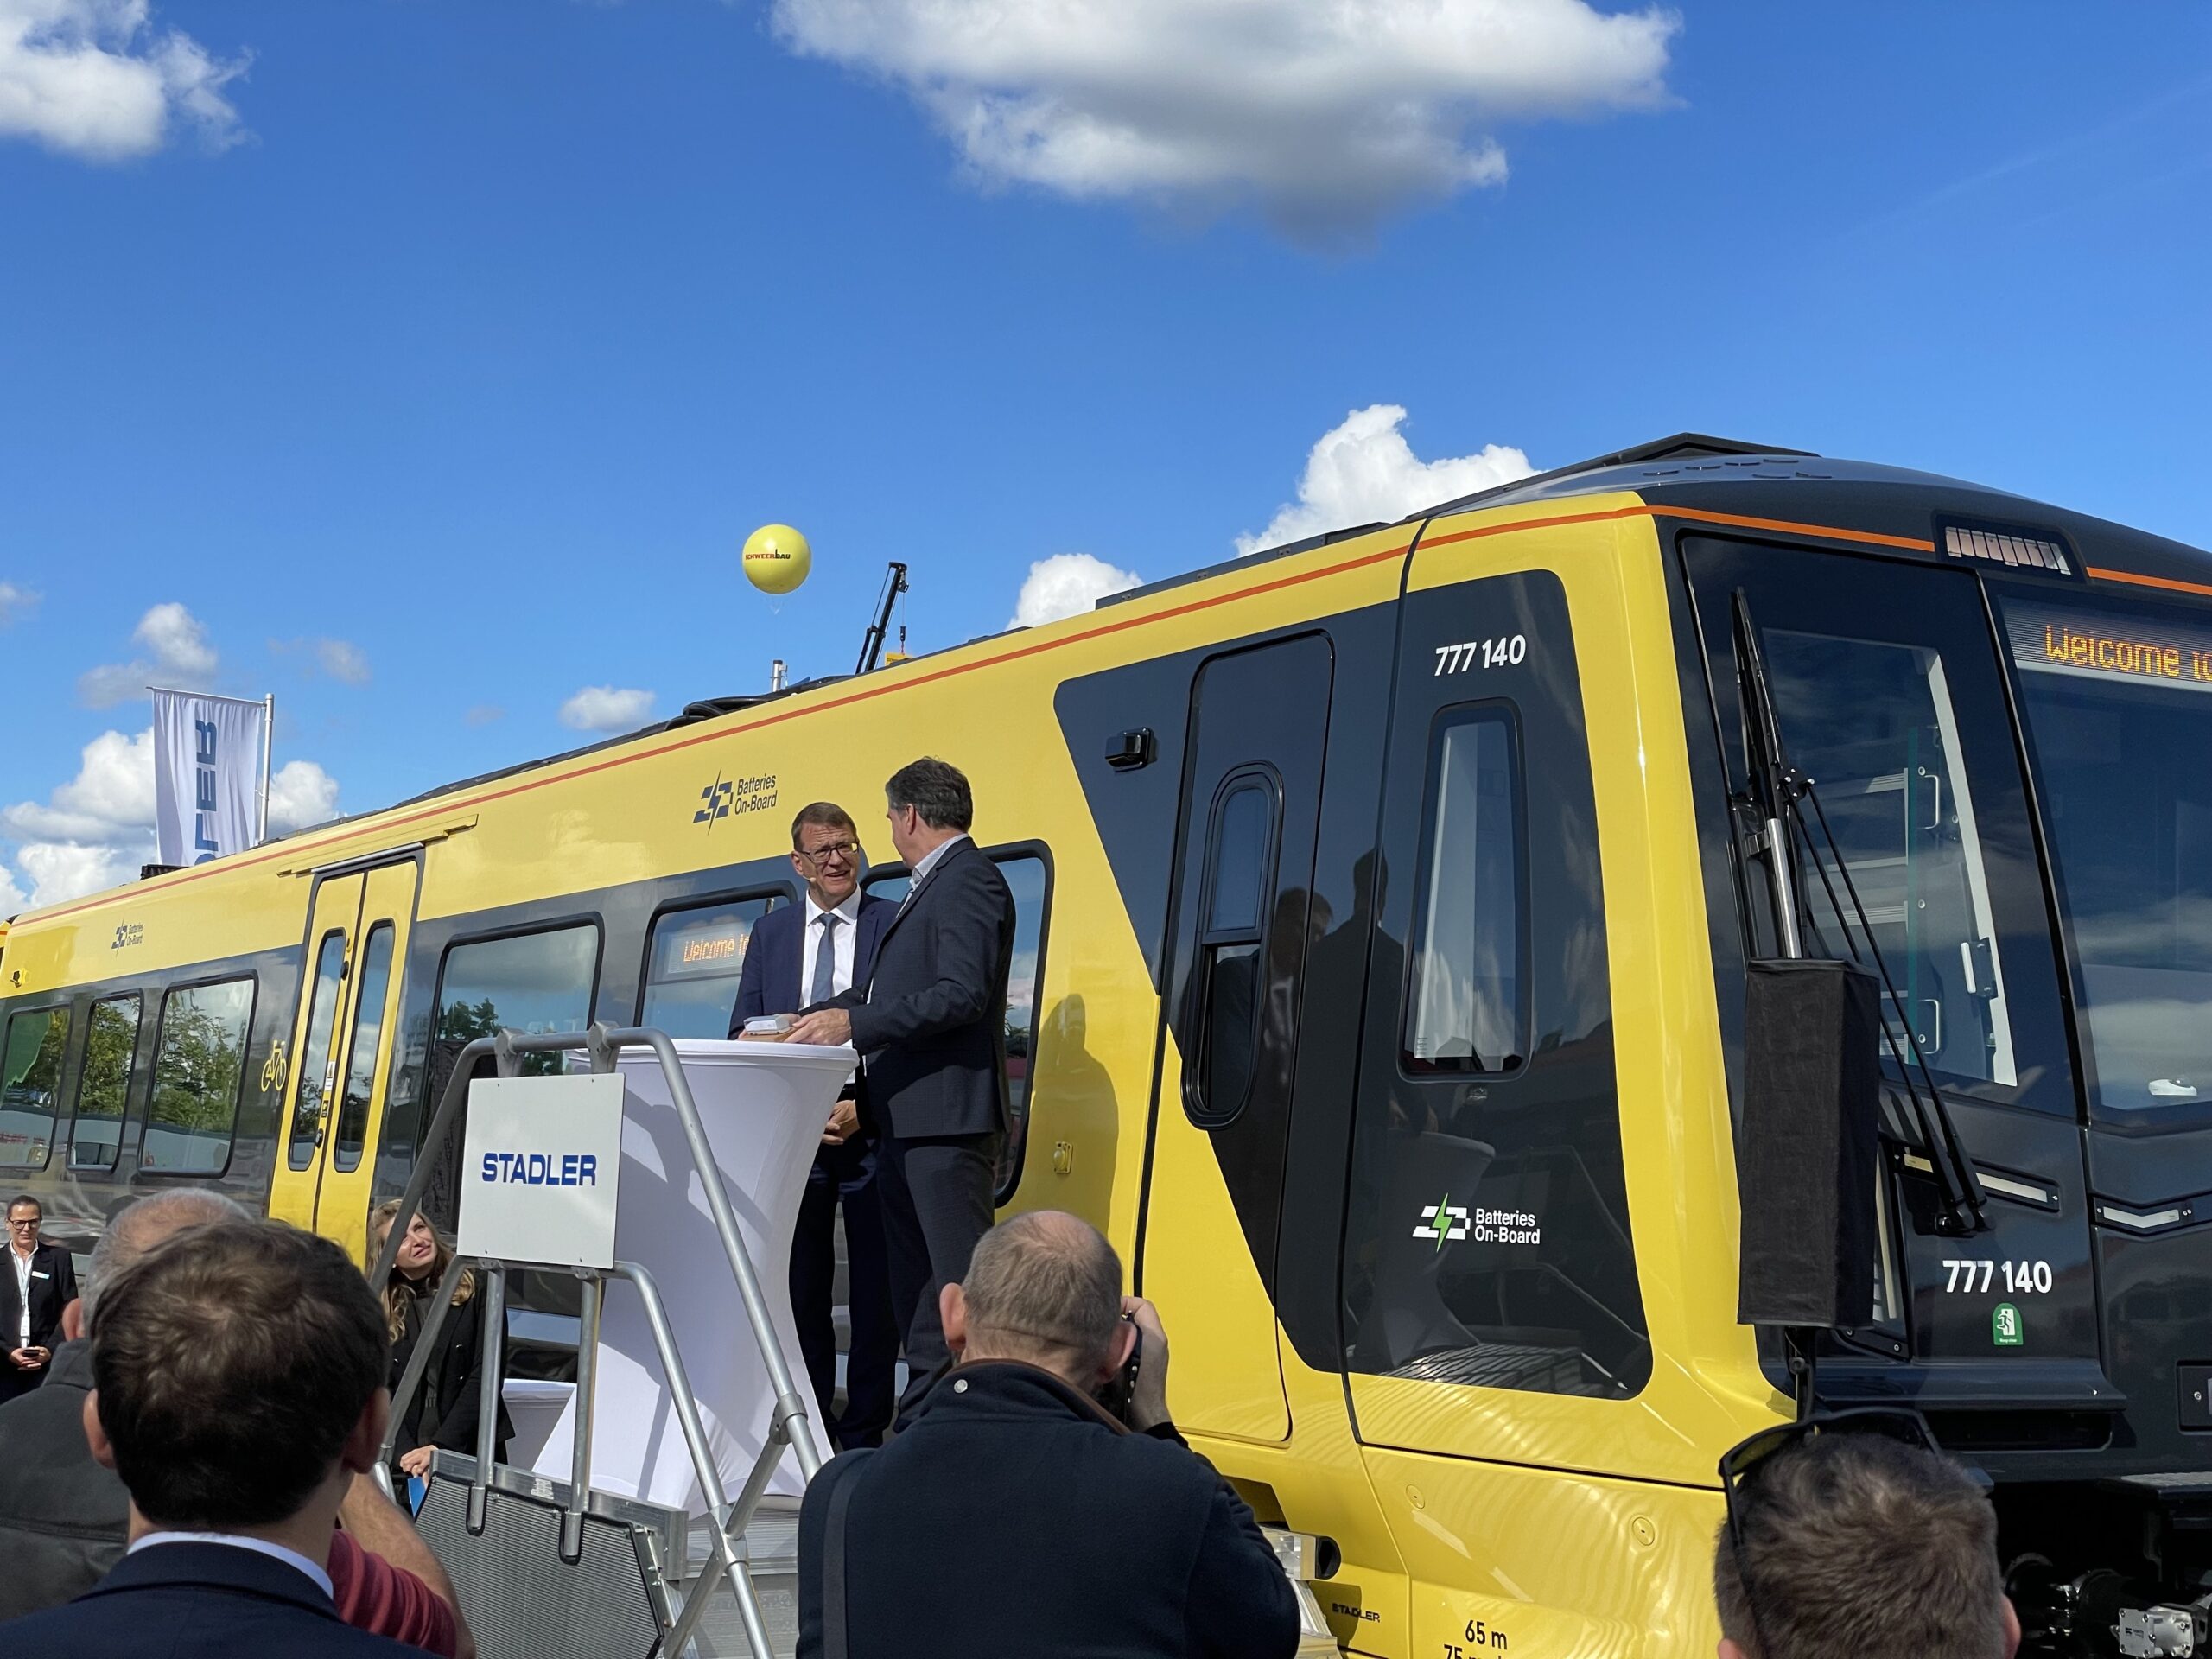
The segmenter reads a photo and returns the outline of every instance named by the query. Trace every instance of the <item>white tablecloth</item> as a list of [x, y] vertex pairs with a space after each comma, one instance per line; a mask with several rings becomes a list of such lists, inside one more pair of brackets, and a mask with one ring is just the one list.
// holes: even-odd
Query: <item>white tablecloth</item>
[[[728, 1498], [735, 1496], [757, 1458], [772, 1416], [775, 1397], [658, 1062], [650, 1050], [628, 1051], [619, 1062], [626, 1089], [616, 1258], [642, 1263], [656, 1278]], [[855, 1061], [850, 1048], [682, 1039], [675, 1044], [765, 1294], [816, 1446], [828, 1457], [789, 1303], [789, 1254], [806, 1179], [835, 1100]], [[703, 1514], [706, 1509], [637, 1292], [626, 1281], [610, 1281], [601, 1324], [591, 1486]], [[548, 1433], [532, 1465], [541, 1473], [565, 1480], [571, 1471], [574, 1402]], [[797, 1495], [803, 1488], [795, 1455], [786, 1450], [771, 1491]]]

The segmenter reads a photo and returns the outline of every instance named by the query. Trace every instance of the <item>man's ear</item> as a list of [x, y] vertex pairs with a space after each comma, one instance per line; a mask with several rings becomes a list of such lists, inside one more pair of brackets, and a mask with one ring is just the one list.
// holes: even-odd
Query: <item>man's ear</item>
[[942, 1289], [940, 1294], [940, 1322], [945, 1342], [950, 1353], [957, 1359], [963, 1354], [969, 1338], [969, 1324], [964, 1295], [962, 1287], [957, 1283], [948, 1283]]
[[97, 1463], [113, 1472], [117, 1468], [113, 1449], [99, 1421], [98, 1411], [99, 1395], [96, 1389], [87, 1392], [81, 1411], [83, 1428], [91, 1453]]
[[83, 1338], [84, 1332], [82, 1300], [80, 1297], [73, 1299], [63, 1309], [61, 1316], [61, 1329], [65, 1340], [75, 1342]]
[[340, 1464], [343, 1468], [356, 1473], [368, 1474], [376, 1465], [389, 1420], [391, 1397], [387, 1389], [379, 1386], [369, 1399], [340, 1450]]
[[2022, 1627], [2017, 1611], [2008, 1595], [2002, 1599], [2002, 1618], [2005, 1637], [2004, 1659], [2013, 1659], [2020, 1646], [2023, 1637]]
[[1744, 1649], [1731, 1639], [1723, 1637], [1718, 1645], [1718, 1659], [1748, 1659]]

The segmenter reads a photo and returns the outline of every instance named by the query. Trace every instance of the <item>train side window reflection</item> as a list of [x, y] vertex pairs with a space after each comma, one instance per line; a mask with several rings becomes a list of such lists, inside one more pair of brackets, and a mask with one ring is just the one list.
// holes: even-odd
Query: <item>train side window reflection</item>
[[91, 1010], [71, 1142], [70, 1162], [72, 1169], [110, 1169], [117, 1161], [128, 1088], [142, 1014], [142, 1000], [136, 993], [96, 1001]]
[[[508, 1027], [530, 1035], [583, 1030], [589, 1024], [599, 932], [594, 925], [582, 925], [474, 942], [451, 949], [442, 977], [435, 1036], [440, 1048], [453, 1056], [469, 1041]], [[520, 1076], [556, 1075], [565, 1070], [558, 1051], [520, 1056]], [[488, 1057], [480, 1075], [493, 1075]]]
[[1501, 708], [1445, 715], [1432, 739], [1418, 921], [1403, 1049], [1408, 1069], [1415, 1073], [1501, 1072], [1517, 1066], [1525, 1052], [1522, 987], [1525, 951], [1520, 771], [1511, 719]]
[[172, 989], [162, 1001], [152, 1095], [142, 1161], [146, 1171], [218, 1174], [228, 1166], [254, 998], [255, 981], [249, 977]]
[[294, 1111], [288, 1139], [288, 1163], [293, 1170], [305, 1170], [312, 1161], [324, 1115], [330, 1104], [326, 1097], [343, 971], [346, 940], [343, 930], [334, 929], [326, 933], [318, 950], [308, 1025], [297, 1069]]
[[752, 930], [777, 903], [774, 894], [711, 903], [665, 912], [655, 921], [647, 952], [640, 1026], [662, 1029], [673, 1037], [721, 1039], [728, 1036], [744, 958]]
[[394, 947], [394, 928], [389, 921], [377, 923], [372, 929], [363, 952], [363, 963], [359, 978], [346, 1076], [340, 1100], [333, 1166], [343, 1172], [359, 1167], [364, 1147], [370, 1105], [378, 1071]]
[[1193, 995], [1198, 1001], [1188, 1028], [1195, 1033], [1195, 1053], [1186, 1056], [1185, 1106], [1192, 1120], [1208, 1128], [1226, 1124], [1241, 1111], [1252, 1089], [1262, 1009], [1262, 976], [1265, 960], [1266, 896], [1271, 890], [1280, 829], [1280, 791], [1271, 770], [1255, 768], [1231, 774], [1217, 797], [1209, 837]]
[[0, 1058], [0, 1166], [23, 1169], [42, 1168], [48, 1161], [60, 1103], [59, 1096], [70, 1024], [70, 1011], [66, 1006], [14, 1014], [8, 1020], [3, 1058]]

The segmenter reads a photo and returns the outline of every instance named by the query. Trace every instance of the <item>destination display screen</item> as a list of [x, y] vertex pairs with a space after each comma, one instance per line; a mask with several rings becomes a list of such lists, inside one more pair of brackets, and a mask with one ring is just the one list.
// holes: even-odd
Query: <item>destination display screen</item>
[[744, 945], [750, 929], [750, 919], [725, 912], [698, 922], [656, 931], [654, 960], [651, 978], [653, 983], [737, 975], [741, 964]]
[[2212, 691], [2212, 625], [2195, 626], [2167, 615], [2155, 620], [2073, 607], [2012, 600], [2005, 604], [2005, 624], [2013, 660], [2022, 670]]

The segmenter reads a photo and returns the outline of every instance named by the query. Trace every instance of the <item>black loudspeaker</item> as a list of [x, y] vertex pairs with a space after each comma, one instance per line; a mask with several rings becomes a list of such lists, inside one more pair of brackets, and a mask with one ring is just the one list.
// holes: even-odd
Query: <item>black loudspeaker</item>
[[1824, 959], [1752, 961], [1747, 967], [1744, 1097], [1738, 1166], [1742, 1224], [1738, 1318], [1744, 1323], [1789, 1328], [1866, 1325], [1872, 1317], [1878, 1238], [1876, 1217], [1880, 1101], [1880, 1001], [1876, 981], [1850, 963]]

